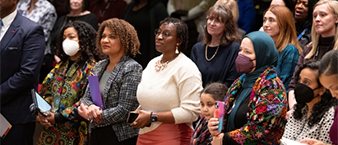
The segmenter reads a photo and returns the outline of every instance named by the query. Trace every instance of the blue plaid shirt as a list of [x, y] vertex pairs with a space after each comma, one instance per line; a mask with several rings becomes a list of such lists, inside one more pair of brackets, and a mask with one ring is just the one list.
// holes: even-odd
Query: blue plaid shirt
[[28, 1], [20, 1], [17, 6], [18, 11], [25, 17], [26, 17], [32, 21], [36, 22], [37, 23], [43, 27], [43, 29], [45, 37], [45, 41], [46, 43], [48, 39], [56, 21], [57, 17], [56, 11], [54, 7], [51, 3], [46, 0], [40, 0], [36, 3], [34, 9], [30, 12], [32, 13], [28, 13], [28, 10], [30, 6], [30, 0], [26, 0]]

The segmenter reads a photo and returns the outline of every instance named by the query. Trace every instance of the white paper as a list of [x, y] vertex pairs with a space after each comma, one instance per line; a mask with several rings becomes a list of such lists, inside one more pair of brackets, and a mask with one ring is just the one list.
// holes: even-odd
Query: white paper
[[281, 141], [283, 145], [309, 145], [305, 143], [302, 143], [292, 140], [286, 138], [282, 138]]
[[2, 114], [0, 114], [0, 137], [2, 137], [6, 135], [11, 128], [12, 127], [10, 123], [6, 120]]
[[37, 105], [40, 110], [40, 111], [45, 112], [47, 112], [51, 110], [52, 109], [50, 105], [37, 93], [35, 93], [36, 95]]

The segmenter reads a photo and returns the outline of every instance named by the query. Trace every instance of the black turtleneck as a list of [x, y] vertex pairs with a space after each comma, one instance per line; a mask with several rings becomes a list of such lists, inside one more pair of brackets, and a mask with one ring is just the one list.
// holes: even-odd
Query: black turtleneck
[[[312, 47], [312, 45], [309, 46], [311, 47], [305, 47], [303, 52], [300, 56], [298, 62], [296, 66], [295, 71], [296, 73], [299, 69], [300, 65], [301, 65], [311, 60], [320, 60], [326, 52], [327, 52], [333, 49], [335, 41], [334, 40], [334, 36], [330, 36], [332, 37], [325, 37], [327, 38], [320, 37], [319, 39], [318, 50], [317, 48], [318, 53], [316, 56], [316, 54], [310, 58], [309, 59], [305, 59], [305, 56], [311, 51]], [[294, 90], [296, 83], [295, 76], [293, 76], [292, 79], [289, 84], [289, 91], [292, 90]]]
[[332, 36], [330, 37], [325, 37], [327, 38], [320, 37], [319, 40], [318, 48], [320, 48], [316, 51], [318, 51], [318, 55], [315, 57], [317, 58], [311, 57], [317, 60], [320, 60], [326, 52], [327, 52], [333, 49], [335, 41], [334, 42], [334, 37], [336, 36]]

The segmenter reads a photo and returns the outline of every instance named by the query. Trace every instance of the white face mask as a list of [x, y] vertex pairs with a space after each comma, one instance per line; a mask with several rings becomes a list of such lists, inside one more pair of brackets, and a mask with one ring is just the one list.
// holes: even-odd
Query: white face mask
[[69, 56], [74, 56], [80, 49], [79, 50], [79, 46], [78, 42], [77, 42], [73, 40], [65, 39], [62, 44], [63, 48], [63, 50], [65, 53], [66, 54]]

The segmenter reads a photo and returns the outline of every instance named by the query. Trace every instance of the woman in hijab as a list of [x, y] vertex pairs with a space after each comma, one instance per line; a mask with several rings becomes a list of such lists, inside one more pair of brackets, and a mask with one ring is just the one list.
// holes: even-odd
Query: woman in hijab
[[229, 88], [225, 98], [225, 114], [223, 120], [224, 124], [223, 125], [222, 131], [217, 131], [219, 122], [217, 118], [210, 118], [208, 126], [210, 133], [214, 136], [213, 143], [216, 144], [241, 144], [279, 144], [279, 141], [283, 134], [283, 132], [286, 121], [284, 117], [286, 115], [287, 107], [286, 92], [283, 83], [277, 76], [277, 74], [273, 68], [277, 65], [278, 56], [278, 52], [271, 37], [267, 34], [261, 31], [257, 31], [246, 35], [241, 44], [238, 56], [235, 62], [237, 71], [243, 74]]

